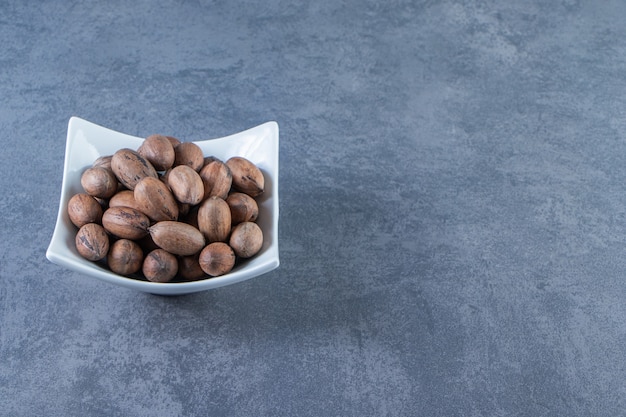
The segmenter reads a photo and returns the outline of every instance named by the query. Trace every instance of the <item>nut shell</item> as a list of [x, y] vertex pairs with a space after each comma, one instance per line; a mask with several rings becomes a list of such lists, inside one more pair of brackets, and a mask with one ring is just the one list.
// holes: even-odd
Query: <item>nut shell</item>
[[246, 193], [234, 192], [227, 197], [226, 201], [229, 206], [231, 211], [232, 223], [233, 225], [248, 221], [253, 222], [257, 220], [259, 211], [257, 201]]
[[145, 177], [157, 178], [158, 176], [156, 170], [152, 164], [137, 152], [131, 149], [125, 148], [117, 151], [113, 154], [111, 161], [111, 169], [119, 181], [128, 189], [133, 190], [138, 182]]
[[168, 171], [166, 181], [175, 197], [178, 202], [188, 204], [195, 205], [201, 202], [204, 196], [204, 187], [202, 179], [198, 173], [194, 169], [187, 165], [179, 165]]
[[202, 149], [199, 146], [192, 142], [183, 142], [174, 147], [175, 155], [175, 159], [174, 166], [183, 165], [187, 165], [194, 169], [197, 173], [203, 167], [204, 163], [204, 157]]
[[92, 167], [101, 167], [106, 169], [111, 170], [111, 165], [112, 155], [108, 155], [104, 156], [99, 157], [93, 162]]
[[147, 137], [142, 143], [137, 150], [137, 152], [152, 164], [157, 171], [163, 171], [172, 167], [175, 160], [175, 156], [174, 147], [168, 138], [163, 135], [155, 134]]
[[116, 207], [121, 206], [126, 207], [130, 207], [140, 211], [139, 207], [134, 197], [134, 192], [131, 190], [123, 190], [119, 191], [109, 199], [108, 207]]
[[108, 232], [120, 238], [136, 240], [144, 237], [148, 232], [148, 228], [150, 225], [150, 220], [145, 214], [131, 207], [117, 206], [115, 207], [109, 207], [104, 213], [102, 217], [102, 225]]
[[263, 233], [260, 227], [255, 222], [243, 222], [234, 227], [230, 236], [229, 243], [236, 255], [242, 258], [249, 258], [257, 254], [260, 250], [263, 244]]
[[172, 136], [166, 136], [166, 137], [170, 142], [174, 148], [179, 144], [182, 142], [177, 138]]
[[205, 245], [205, 239], [202, 233], [194, 227], [185, 223], [173, 221], [161, 221], [147, 228], [155, 244], [161, 248], [175, 255], [188, 256], [200, 252]]
[[231, 215], [229, 206], [224, 200], [218, 197], [210, 197], [201, 204], [198, 210], [197, 217], [197, 221], [198, 227], [205, 237], [208, 243], [220, 241], [223, 242], [227, 241], [231, 227]]
[[215, 158], [211, 159], [207, 158], [205, 164], [199, 174], [202, 180], [204, 191], [204, 199], [215, 196], [226, 199], [232, 186], [232, 176], [230, 170], [226, 164]]
[[85, 170], [81, 176], [81, 184], [86, 193], [92, 196], [106, 199], [109, 198], [117, 192], [118, 188], [118, 182], [116, 177], [112, 171], [102, 167], [92, 167]]
[[101, 225], [94, 223], [89, 223], [82, 226], [77, 233], [75, 239], [76, 248], [79, 254], [84, 258], [91, 261], [98, 261], [103, 259], [106, 257], [109, 250], [109, 238], [105, 230]]
[[138, 182], [134, 190], [134, 197], [138, 207], [144, 213], [151, 219], [155, 221], [172, 220], [177, 220], [179, 212], [178, 206], [176, 201], [168, 186], [158, 179], [151, 177], [145, 177]]
[[107, 256], [107, 263], [112, 272], [125, 276], [138, 272], [142, 267], [144, 257], [143, 252], [139, 244], [131, 240], [125, 239], [119, 239], [112, 244]]
[[70, 220], [73, 224], [79, 228], [88, 223], [101, 223], [103, 211], [102, 207], [98, 201], [93, 197], [85, 193], [78, 193], [71, 197], [68, 203], [67, 209]]
[[233, 157], [226, 161], [226, 163], [232, 173], [233, 188], [254, 197], [256, 197], [262, 194], [264, 190], [264, 177], [261, 171], [254, 163], [247, 159], [242, 157]]
[[233, 251], [226, 243], [220, 242], [215, 242], [208, 245], [200, 252], [199, 259], [199, 263], [202, 270], [209, 275], [213, 277], [223, 275], [231, 271], [234, 266], [236, 259], [235, 253]]
[[169, 282], [176, 276], [178, 268], [178, 262], [176, 257], [172, 254], [162, 249], [155, 249], [146, 255], [142, 265], [142, 271], [146, 279], [152, 282]]

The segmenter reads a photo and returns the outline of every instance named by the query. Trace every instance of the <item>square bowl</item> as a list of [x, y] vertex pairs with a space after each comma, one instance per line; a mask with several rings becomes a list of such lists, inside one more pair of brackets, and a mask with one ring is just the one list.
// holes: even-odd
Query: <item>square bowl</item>
[[118, 275], [98, 264], [85, 259], [76, 251], [75, 238], [78, 228], [71, 223], [67, 211], [68, 200], [75, 194], [83, 191], [80, 180], [83, 172], [100, 156], [111, 155], [121, 148], [137, 149], [144, 139], [108, 129], [77, 117], [73, 117], [69, 120], [66, 144], [66, 150], [59, 208], [55, 228], [46, 255], [51, 262], [82, 274], [86, 276], [131, 289], [159, 295], [182, 295], [216, 288], [240, 282], [266, 273], [279, 267], [278, 232], [279, 204], [278, 189], [278, 165], [279, 133], [278, 124], [272, 121], [229, 136], [193, 142], [202, 149], [205, 156], [214, 156], [224, 161], [233, 156], [240, 156], [248, 159], [260, 168], [265, 178], [265, 191], [257, 200], [259, 211], [257, 223], [263, 231], [264, 241], [261, 250], [254, 257], [239, 263], [227, 274], [196, 281], [159, 283]]

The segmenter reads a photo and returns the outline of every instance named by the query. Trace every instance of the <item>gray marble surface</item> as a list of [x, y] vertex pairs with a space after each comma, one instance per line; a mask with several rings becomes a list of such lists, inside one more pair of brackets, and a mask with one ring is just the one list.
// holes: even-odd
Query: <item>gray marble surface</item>
[[[170, 1], [96, 2], [55, 0], [47, 2], [0, 1], [0, 185], [0, 415], [15, 416], [625, 416], [626, 408], [626, 3], [619, 1], [338, 1]], [[68, 119], [73, 115], [134, 136], [164, 133], [195, 140], [226, 135], [275, 119], [281, 127], [280, 269], [244, 283], [183, 297], [159, 297], [112, 286], [53, 265], [44, 257], [57, 214]]]

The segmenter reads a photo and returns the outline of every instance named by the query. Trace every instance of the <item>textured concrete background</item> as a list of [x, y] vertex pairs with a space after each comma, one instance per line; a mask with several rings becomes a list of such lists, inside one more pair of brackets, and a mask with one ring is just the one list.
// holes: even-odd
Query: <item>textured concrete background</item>
[[[219, 1], [0, 2], [0, 224], [0, 414], [11, 416], [607, 416], [625, 416], [626, 404], [626, 4], [622, 1], [330, 1]], [[50, 263], [44, 258], [57, 213], [68, 119], [74, 115], [138, 137], [158, 132], [195, 140], [226, 135], [275, 119], [281, 126], [281, 268], [253, 281], [176, 299], [146, 295], [88, 279]]]

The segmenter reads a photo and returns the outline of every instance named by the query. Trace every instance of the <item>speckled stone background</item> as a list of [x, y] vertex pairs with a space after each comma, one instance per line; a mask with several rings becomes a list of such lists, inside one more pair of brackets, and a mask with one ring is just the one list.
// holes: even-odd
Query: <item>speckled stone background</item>
[[[626, 4], [622, 1], [402, 0], [380, 1], [70, 1], [26, 2], [0, 0], [0, 225], [0, 415], [16, 416], [625, 416], [626, 406]], [[112, 286], [53, 265], [44, 258], [57, 214], [68, 119], [73, 115], [138, 137], [158, 132], [193, 140], [225, 136], [273, 119], [280, 123], [281, 268], [245, 283], [183, 297], [159, 297]]]

